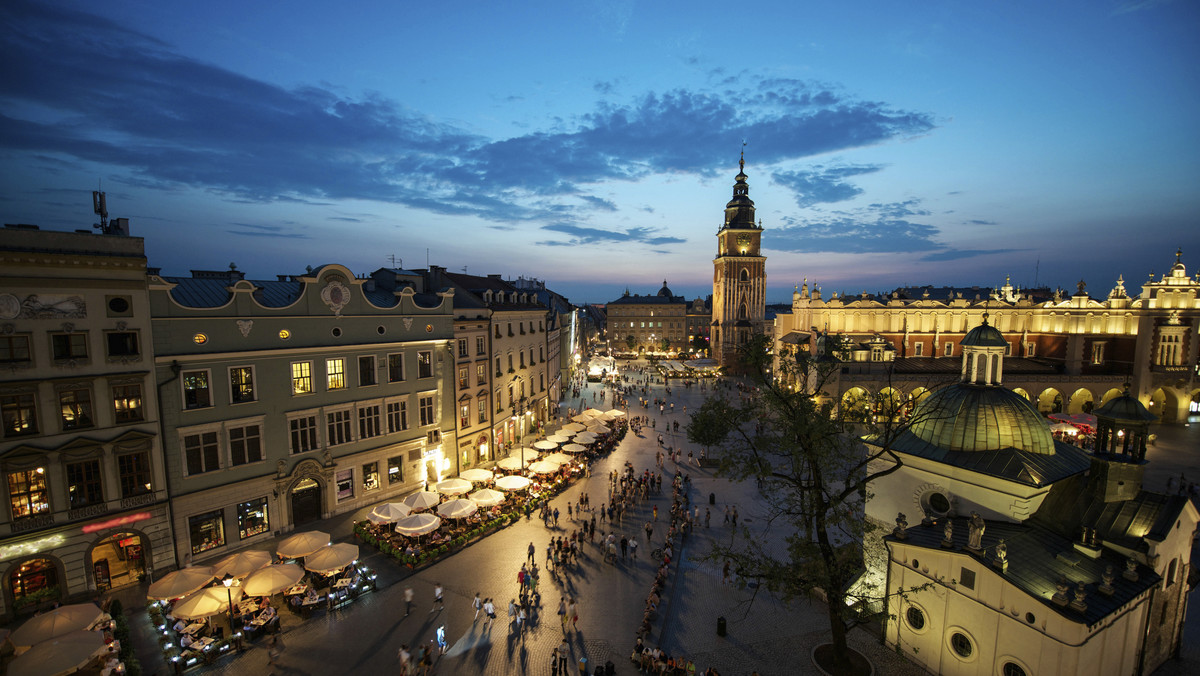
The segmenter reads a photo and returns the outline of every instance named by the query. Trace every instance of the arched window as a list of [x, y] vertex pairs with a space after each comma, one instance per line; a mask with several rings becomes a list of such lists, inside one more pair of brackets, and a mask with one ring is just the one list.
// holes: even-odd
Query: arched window
[[26, 603], [36, 603], [46, 600], [56, 600], [61, 597], [59, 586], [58, 573], [53, 561], [46, 559], [34, 559], [25, 562], [14, 569], [10, 575], [10, 585], [12, 590], [15, 606], [23, 606], [22, 599], [27, 599]]
[[742, 320], [748, 319], [748, 311], [745, 303], [741, 303], [738, 308], [737, 315], [737, 319]]
[[748, 269], [742, 268], [740, 272], [739, 281], [744, 282], [749, 282], [749, 274]]
[[1173, 559], [1170, 563], [1168, 568], [1168, 572], [1166, 578], [1166, 585], [1171, 585], [1175, 583], [1177, 568], [1177, 559]]

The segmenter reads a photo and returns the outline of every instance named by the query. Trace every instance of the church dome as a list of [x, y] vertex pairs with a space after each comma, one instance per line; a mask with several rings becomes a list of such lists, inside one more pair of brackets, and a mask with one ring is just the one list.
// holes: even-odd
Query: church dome
[[959, 345], [965, 346], [986, 347], [1007, 347], [1008, 344], [1001, 332], [988, 324], [985, 315], [983, 323], [969, 331]]
[[1129, 395], [1127, 390], [1123, 395], [1114, 398], [1091, 412], [1098, 418], [1106, 418], [1121, 422], [1151, 422], [1157, 420], [1156, 416], [1148, 411], [1137, 399]]
[[1025, 398], [1006, 388], [958, 383], [933, 391], [916, 406], [910, 431], [920, 439], [948, 451], [982, 452], [1015, 449], [1033, 453], [1051, 455], [1055, 454], [1055, 444], [1048, 425], [1043, 417]]
[[670, 298], [674, 295], [667, 285], [666, 279], [664, 282], [662, 288], [658, 291], [657, 296], [661, 297]]

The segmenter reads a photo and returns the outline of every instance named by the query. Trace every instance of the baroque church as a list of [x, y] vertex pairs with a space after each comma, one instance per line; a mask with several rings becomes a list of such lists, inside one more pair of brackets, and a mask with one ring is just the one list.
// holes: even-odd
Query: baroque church
[[[1029, 400], [1002, 385], [1008, 340], [984, 319], [962, 339], [960, 381], [926, 393], [915, 406], [911, 424], [891, 446], [902, 468], [873, 482], [866, 506], [866, 518], [887, 535], [865, 543], [868, 575], [887, 589], [885, 641], [933, 673], [952, 675], [1149, 674], [1178, 651], [1186, 608], [1187, 574], [1191, 567], [1191, 545], [1200, 514], [1187, 498], [1142, 490], [1148, 425], [1155, 417], [1128, 392], [1097, 408], [1097, 443], [1092, 455], [1054, 439], [1046, 421]], [[885, 455], [872, 464], [873, 473], [887, 469], [896, 462]]]
[[760, 252], [762, 229], [761, 222], [755, 223], [755, 204], [750, 198], [743, 152], [739, 162], [739, 172], [735, 179], [732, 199], [726, 204], [724, 221], [717, 234], [718, 250], [714, 262], [712, 317], [710, 336], [711, 353], [720, 366], [729, 371], [737, 363], [737, 347], [749, 341], [752, 336], [762, 334], [765, 326], [766, 258]]

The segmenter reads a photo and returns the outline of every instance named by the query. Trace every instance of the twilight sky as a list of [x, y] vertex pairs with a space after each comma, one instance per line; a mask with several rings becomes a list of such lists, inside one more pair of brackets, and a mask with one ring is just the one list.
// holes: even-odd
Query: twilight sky
[[784, 302], [804, 276], [831, 291], [880, 291], [900, 285], [963, 285], [1038, 284], [1071, 288], [1082, 277], [1094, 295], [1105, 295], [1121, 273], [1134, 293], [1150, 272], [1163, 273], [1181, 246], [1190, 272], [1200, 267], [1200, 1], [1188, 0], [734, 2], [598, 0], [412, 2], [408, 0], [206, 2], [5, 0], [0, 6], [0, 218], [50, 229], [88, 228], [93, 222], [90, 191], [103, 185], [111, 217], [129, 217], [133, 234], [145, 237], [150, 263], [171, 274], [236, 265], [256, 279], [336, 261], [364, 274], [399, 259], [406, 268], [433, 264], [477, 274], [536, 277], [577, 303], [611, 301], [624, 290], [653, 294], [663, 282], [690, 298], [711, 293], [712, 256], [744, 140], [750, 191], [763, 221], [770, 302]]

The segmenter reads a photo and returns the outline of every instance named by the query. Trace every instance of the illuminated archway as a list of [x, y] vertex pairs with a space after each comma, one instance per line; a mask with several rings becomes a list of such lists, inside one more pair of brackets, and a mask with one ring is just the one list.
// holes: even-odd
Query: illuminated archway
[[1044, 414], [1057, 413], [1062, 412], [1064, 403], [1063, 398], [1060, 392], [1054, 388], [1048, 388], [1038, 395], [1037, 404], [1038, 411]]
[[1186, 397], [1184, 393], [1172, 387], [1161, 387], [1151, 393], [1149, 411], [1159, 417], [1161, 422], [1168, 423], [1185, 421], [1190, 405], [1190, 397]]
[[862, 422], [866, 421], [871, 412], [872, 398], [866, 390], [860, 387], [853, 387], [845, 392], [842, 396], [840, 404], [841, 415], [844, 420], [852, 422]]
[[906, 402], [906, 398], [902, 393], [891, 387], [885, 387], [878, 394], [875, 399], [875, 410], [877, 415], [882, 419], [888, 420], [893, 419], [901, 412], [902, 408]]
[[917, 387], [911, 391], [909, 395], [911, 400], [914, 402], [920, 402], [930, 394], [932, 391], [925, 387]]
[[1030, 393], [1022, 388], [1013, 388], [1013, 392], [1023, 397], [1027, 401], [1031, 401]]
[[1111, 388], [1103, 395], [1100, 402], [1100, 407], [1107, 403], [1111, 400], [1122, 395], [1123, 391], [1119, 389], [1115, 388]]
[[10, 567], [4, 577], [3, 582], [5, 595], [9, 608], [18, 613], [24, 613], [26, 608], [39, 606], [44, 603], [60, 601], [65, 597], [65, 572], [58, 558], [42, 556], [20, 559]]
[[1089, 413], [1094, 406], [1095, 401], [1091, 392], [1085, 388], [1080, 388], [1071, 395], [1067, 403], [1067, 408], [1066, 412], [1070, 414], [1083, 413]]

